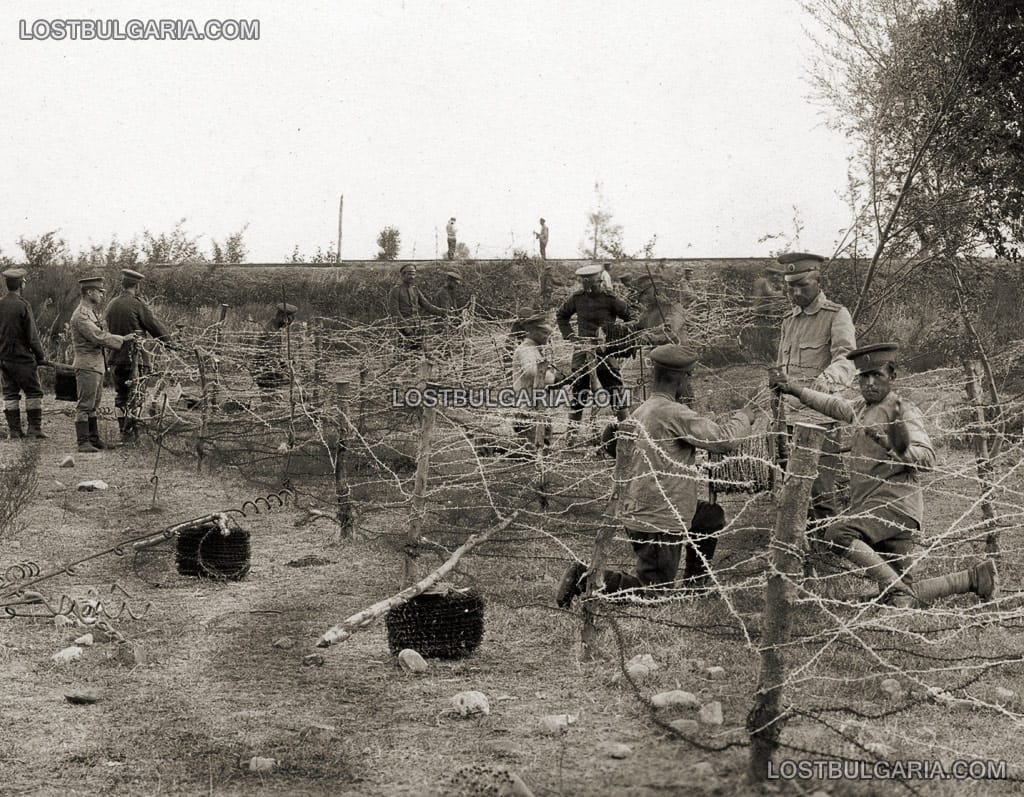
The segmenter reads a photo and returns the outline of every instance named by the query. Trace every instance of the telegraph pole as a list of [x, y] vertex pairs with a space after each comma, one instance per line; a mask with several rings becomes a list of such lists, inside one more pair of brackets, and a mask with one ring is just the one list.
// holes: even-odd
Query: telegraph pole
[[341, 264], [342, 229], [343, 213], [344, 195], [342, 194], [339, 201], [338, 220], [338, 232], [336, 258], [336, 263]]

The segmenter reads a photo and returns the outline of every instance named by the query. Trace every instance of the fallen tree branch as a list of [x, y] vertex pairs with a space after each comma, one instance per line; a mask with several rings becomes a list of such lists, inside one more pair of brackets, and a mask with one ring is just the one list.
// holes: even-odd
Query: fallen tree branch
[[396, 594], [352, 615], [323, 634], [316, 644], [317, 647], [325, 648], [349, 638], [355, 631], [368, 626], [392, 609], [405, 603], [423, 593], [450, 572], [457, 564], [462, 557], [476, 546], [488, 540], [492, 535], [508, 528], [518, 515], [517, 509], [497, 525], [486, 531], [472, 535], [438, 568], [417, 582]]

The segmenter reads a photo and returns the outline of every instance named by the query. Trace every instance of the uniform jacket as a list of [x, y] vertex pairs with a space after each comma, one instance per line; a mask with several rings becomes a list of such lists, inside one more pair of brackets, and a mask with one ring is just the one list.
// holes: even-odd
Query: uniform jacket
[[124, 337], [104, 330], [100, 319], [94, 310], [82, 301], [76, 308], [71, 317], [70, 324], [74, 354], [73, 368], [101, 373], [105, 371], [103, 348], [120, 349], [124, 341]]
[[564, 339], [571, 339], [573, 334], [569, 319], [575, 314], [578, 334], [579, 338], [596, 338], [599, 330], [607, 331], [616, 320], [632, 321], [631, 311], [625, 301], [609, 293], [599, 291], [591, 294], [581, 290], [572, 294], [563, 304], [556, 313], [556, 321]]
[[17, 292], [8, 292], [0, 301], [0, 360], [15, 363], [33, 363], [45, 361], [46, 357], [39, 340], [36, 326], [30, 304]]
[[[811, 383], [812, 388], [827, 393], [835, 393], [852, 386], [855, 375], [855, 365], [845, 356], [856, 347], [854, 324], [849, 311], [843, 306], [827, 299], [821, 291], [807, 308], [795, 306], [783, 321], [779, 351], [778, 363], [791, 380]], [[793, 396], [787, 396], [787, 403], [793, 420], [815, 422], [822, 422], [820, 416], [802, 409], [800, 403]]]
[[[850, 511], [856, 514], [880, 507], [887, 507], [920, 524], [923, 516], [923, 497], [917, 474], [931, 469], [935, 463], [935, 455], [920, 412], [912, 403], [891, 392], [878, 404], [868, 406], [862, 397], [852, 401], [806, 388], [799, 390], [799, 399], [827, 416], [853, 425], [852, 448], [849, 457], [850, 481]], [[886, 448], [874, 438], [887, 439], [887, 425], [901, 418], [908, 432], [909, 444], [902, 461], [889, 457]]]
[[403, 319], [414, 319], [419, 316], [421, 310], [429, 314], [440, 316], [445, 315], [445, 311], [431, 303], [422, 293], [416, 285], [408, 285], [401, 283], [391, 289], [388, 298], [388, 308], [391, 316]]
[[722, 424], [700, 416], [690, 408], [657, 391], [636, 409], [622, 427], [623, 433], [636, 436], [632, 447], [619, 446], [617, 456], [627, 456], [629, 461], [624, 464], [622, 492], [619, 507], [620, 519], [629, 530], [648, 532], [664, 531], [682, 533], [692, 518], [697, 505], [698, 485], [703, 485], [703, 476], [695, 464], [696, 448], [721, 453], [732, 450], [740, 439], [751, 434], [751, 426], [744, 413], [737, 413]]
[[[105, 313], [106, 324], [110, 332], [119, 335], [125, 335], [139, 331], [144, 331], [154, 338], [165, 341], [170, 339], [170, 331], [156, 317], [146, 303], [133, 294], [123, 293], [112, 301]], [[129, 347], [123, 347], [114, 353], [109, 360], [113, 364], [127, 364], [130, 360]]]

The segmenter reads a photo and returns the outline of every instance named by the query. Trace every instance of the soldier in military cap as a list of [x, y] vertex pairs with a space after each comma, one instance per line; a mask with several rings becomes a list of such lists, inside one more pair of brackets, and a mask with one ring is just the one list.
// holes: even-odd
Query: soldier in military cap
[[24, 392], [27, 421], [27, 436], [31, 438], [47, 438], [41, 428], [43, 393], [37, 376], [37, 367], [48, 363], [40, 342], [31, 306], [21, 295], [27, 272], [21, 268], [11, 268], [3, 272], [7, 293], [0, 301], [0, 378], [2, 382], [5, 417], [11, 439], [26, 437], [21, 426], [20, 396]]
[[122, 335], [112, 333], [106, 330], [100, 316], [100, 311], [105, 293], [102, 276], [84, 278], [79, 280], [81, 301], [72, 314], [69, 324], [71, 329], [78, 396], [75, 426], [79, 452], [95, 452], [109, 447], [100, 440], [97, 414], [102, 394], [103, 379], [106, 369], [104, 349], [119, 350], [127, 342], [136, 340], [135, 332]]
[[466, 304], [459, 296], [460, 287], [463, 281], [461, 275], [456, 271], [445, 271], [445, 280], [440, 299], [437, 306], [450, 313], [461, 311]]
[[[654, 590], [673, 587], [681, 556], [685, 548], [684, 585], [702, 589], [706, 587], [707, 571], [717, 540], [713, 534], [724, 526], [724, 514], [718, 506], [697, 500], [698, 481], [694, 477], [696, 448], [717, 452], [730, 452], [741, 439], [750, 435], [754, 412], [749, 407], [739, 411], [720, 424], [699, 415], [690, 407], [694, 400], [691, 378], [697, 355], [679, 345], [668, 344], [657, 347], [651, 354], [654, 372], [653, 395], [634, 410], [628, 420], [620, 425], [619, 443], [616, 447], [616, 469], [622, 476], [617, 517], [624, 525], [637, 558], [636, 575], [610, 570], [603, 575], [608, 592], [630, 589]], [[578, 561], [565, 570], [555, 599], [559, 606], [566, 607], [584, 590], [586, 566]]]
[[[512, 359], [512, 386], [517, 395], [532, 394], [539, 370], [545, 388], [555, 384], [557, 375], [547, 345], [553, 328], [543, 314], [538, 314], [521, 320], [520, 325], [525, 331], [525, 336], [514, 351]], [[532, 442], [535, 418], [525, 411], [518, 411], [513, 424], [514, 432]], [[546, 422], [544, 438], [546, 444], [550, 442], [551, 424]]]
[[420, 319], [421, 313], [440, 317], [446, 315], [446, 310], [431, 303], [415, 284], [417, 273], [415, 264], [407, 263], [400, 267], [401, 282], [392, 288], [388, 296], [388, 308], [390, 316], [395, 320], [399, 331], [409, 346], [416, 348], [422, 344], [424, 330]]
[[914, 535], [922, 527], [923, 497], [918, 475], [933, 468], [935, 455], [918, 408], [894, 391], [898, 343], [879, 343], [851, 351], [846, 356], [855, 369], [862, 398], [851, 401], [803, 386], [778, 373], [772, 385], [821, 413], [853, 426], [850, 466], [851, 505], [847, 516], [841, 516], [825, 534], [834, 551], [865, 570], [866, 576], [876, 582], [893, 605], [904, 607], [927, 604], [938, 597], [973, 592], [985, 601], [993, 598], [997, 590], [997, 576], [994, 563], [988, 559], [966, 570], [914, 583], [911, 572]]
[[[845, 356], [856, 347], [854, 325], [849, 311], [843, 306], [827, 299], [819, 285], [819, 269], [825, 258], [819, 255], [803, 253], [790, 253], [777, 258], [783, 268], [787, 292], [793, 307], [791, 313], [783, 320], [777, 364], [790, 379], [809, 381], [814, 389], [827, 393], [835, 393], [852, 385], [854, 374], [853, 363]], [[839, 459], [838, 427], [820, 414], [803, 408], [799, 402], [792, 398], [787, 401], [788, 428], [791, 434], [794, 422], [807, 422], [829, 426], [822, 449], [818, 474], [812, 489], [812, 507], [815, 517], [823, 519], [836, 513], [835, 482]]]
[[[566, 300], [556, 313], [556, 319], [563, 338], [575, 344], [571, 364], [572, 394], [569, 430], [566, 441], [572, 442], [583, 414], [582, 392], [590, 390], [590, 357], [596, 358], [595, 371], [600, 385], [611, 394], [611, 403], [619, 420], [624, 420], [627, 415], [622, 379], [615, 364], [610, 357], [599, 354], [599, 333], [608, 334], [616, 320], [631, 321], [632, 315], [628, 305], [621, 299], [603, 290], [600, 286], [601, 265], [579, 267], [575, 272], [581, 281], [581, 287]], [[570, 320], [576, 316], [576, 332], [571, 328]]]
[[133, 391], [138, 399], [145, 393], [142, 381], [152, 368], [149, 354], [141, 347], [141, 340], [147, 334], [165, 345], [171, 345], [171, 332], [139, 296], [140, 283], [145, 279], [143, 274], [132, 269], [121, 269], [122, 281], [122, 293], [111, 302], [104, 315], [109, 332], [119, 335], [138, 333], [139, 344], [124, 345], [110, 356], [109, 363], [112, 367], [115, 390], [114, 409], [122, 442], [129, 442], [137, 437], [137, 421], [140, 401], [132, 401]]

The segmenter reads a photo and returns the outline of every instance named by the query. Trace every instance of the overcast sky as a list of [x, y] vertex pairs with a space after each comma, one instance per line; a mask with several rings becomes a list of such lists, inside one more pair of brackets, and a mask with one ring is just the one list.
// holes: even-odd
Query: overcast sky
[[[445, 249], [444, 223], [456, 215], [460, 236], [479, 257], [502, 257], [514, 246], [536, 250], [532, 232], [543, 215], [552, 229], [548, 257], [577, 257], [598, 181], [631, 250], [657, 233], [656, 256], [717, 257], [766, 255], [780, 244], [759, 237], [791, 229], [794, 205], [805, 223], [801, 246], [828, 254], [849, 214], [839, 196], [845, 184], [847, 143], [826, 126], [822, 109], [809, 100], [807, 18], [792, 0], [679, 0], [659, 2], [425, 2], [382, 0], [376, 3], [4, 3], [0, 8], [0, 97], [4, 99], [0, 165], [0, 252], [20, 260], [17, 240], [58, 228], [74, 249], [150, 231], [169, 231], [180, 218], [205, 246], [245, 226], [250, 261], [281, 261], [297, 246], [305, 253], [335, 245], [339, 194], [345, 197], [343, 257], [372, 258], [377, 234], [387, 224], [401, 229], [403, 257], [430, 258]], [[259, 18], [259, 42], [165, 41], [21, 41], [18, 23], [41, 18], [152, 19]]]

